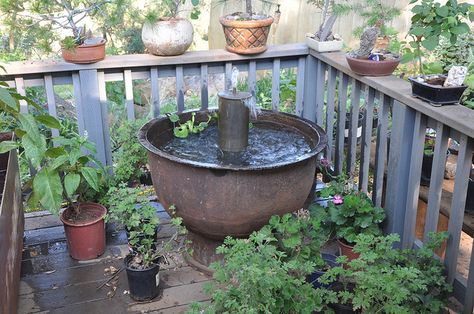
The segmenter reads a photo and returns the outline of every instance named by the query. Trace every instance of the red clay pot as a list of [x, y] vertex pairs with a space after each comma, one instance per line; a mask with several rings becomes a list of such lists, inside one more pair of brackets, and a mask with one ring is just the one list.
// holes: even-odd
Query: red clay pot
[[67, 62], [79, 64], [88, 64], [97, 62], [103, 60], [105, 57], [105, 45], [106, 41], [104, 38], [99, 44], [91, 45], [79, 45], [73, 50], [62, 49], [62, 55], [65, 61]]
[[353, 72], [359, 75], [366, 76], [386, 76], [391, 75], [398, 65], [400, 61], [399, 59], [393, 60], [389, 60], [377, 61], [353, 58], [346, 55], [346, 59], [350, 67]]
[[351, 261], [358, 258], [360, 255], [359, 253], [355, 253], [353, 250], [354, 246], [351, 246], [349, 245], [343, 240], [338, 239], [337, 241], [339, 245], [340, 250], [340, 254], [346, 256], [348, 259], [348, 261]]
[[67, 209], [61, 213], [60, 218], [64, 225], [68, 248], [71, 257], [77, 260], [87, 260], [96, 258], [104, 253], [106, 244], [105, 237], [105, 227], [104, 218], [107, 212], [106, 208], [102, 205], [94, 203], [79, 203], [80, 210], [90, 213], [91, 218], [89, 220], [78, 222], [74, 222], [68, 219], [67, 219], [71, 214], [71, 209]]

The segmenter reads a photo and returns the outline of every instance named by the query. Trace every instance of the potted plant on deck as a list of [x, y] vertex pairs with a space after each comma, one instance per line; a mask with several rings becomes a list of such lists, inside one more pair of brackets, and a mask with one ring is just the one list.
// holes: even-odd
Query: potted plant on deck
[[307, 34], [305, 37], [306, 44], [312, 49], [318, 52], [340, 51], [343, 46], [342, 38], [336, 34], [332, 34], [332, 29], [336, 20], [337, 16], [346, 12], [344, 5], [340, 7], [336, 5], [334, 0], [308, 0], [308, 3], [312, 4], [321, 9], [321, 22], [317, 31], [313, 34]]
[[[58, 120], [47, 114], [43, 113], [44, 109], [29, 101], [40, 113], [35, 115], [27, 113], [21, 113], [19, 104], [6, 108], [9, 116], [13, 118], [16, 124], [15, 133], [18, 137], [18, 141], [7, 141], [0, 143], [0, 153], [6, 148], [21, 147], [28, 161], [33, 169], [33, 174], [24, 185], [23, 189], [31, 191], [28, 197], [28, 205], [34, 208], [39, 206], [59, 216], [64, 225], [70, 256], [79, 260], [94, 259], [105, 251], [105, 228], [104, 219], [106, 212], [105, 207], [99, 204], [88, 202], [92, 190], [99, 192], [101, 188], [101, 179], [105, 176], [99, 164], [91, 154], [95, 152], [95, 146], [86, 139], [64, 128]], [[51, 139], [51, 129], [60, 130], [60, 136]]]
[[[274, 18], [265, 14], [256, 14], [253, 9], [252, 0], [245, 0], [245, 12], [236, 12], [232, 14], [226, 15], [220, 18], [220, 23], [222, 24], [226, 41], [226, 48], [228, 51], [240, 54], [256, 54], [264, 52], [267, 48], [266, 44], [272, 23], [274, 22]], [[277, 10], [277, 14], [279, 14], [279, 10]]]
[[391, 75], [398, 65], [400, 61], [399, 55], [398, 54], [383, 50], [374, 50], [377, 39], [380, 33], [380, 29], [383, 21], [379, 20], [374, 27], [366, 28], [360, 38], [360, 47], [346, 54], [346, 59], [352, 71], [359, 75], [376, 76], [384, 76]]
[[[467, 19], [474, 21], [474, 6], [467, 3], [459, 3], [455, 0], [449, 0], [443, 5], [432, 0], [423, 0], [412, 8], [413, 15], [409, 34], [412, 39], [410, 46], [404, 49], [403, 58], [403, 62], [408, 62], [413, 60], [417, 60], [419, 71], [419, 76], [408, 78], [412, 84], [412, 92], [414, 96], [422, 99], [436, 105], [450, 104], [458, 102], [467, 86], [463, 84], [463, 78], [456, 82], [465, 70], [454, 67], [449, 71], [453, 71], [453, 78], [448, 81], [446, 76], [442, 74], [424, 75], [422, 61], [422, 47], [429, 51], [433, 51], [439, 44], [441, 35], [453, 44], [456, 44], [459, 35], [463, 34], [470, 31], [470, 26], [466, 23]], [[417, 3], [418, 1], [413, 0], [411, 3]]]
[[[147, 13], [142, 30], [142, 40], [148, 52], [155, 55], [164, 56], [168, 56], [181, 55], [189, 48], [193, 41], [193, 36], [194, 32], [193, 27], [190, 21], [184, 18], [178, 16], [181, 10], [183, 4], [185, 4], [186, 0], [165, 0], [158, 3], [157, 8]], [[200, 0], [191, 0], [191, 4], [193, 8], [191, 14], [191, 19], [197, 19], [200, 13], [199, 8]]]
[[359, 255], [355, 253], [353, 251], [357, 236], [361, 234], [368, 235], [381, 235], [381, 230], [380, 225], [385, 218], [385, 213], [383, 208], [373, 206], [372, 202], [365, 193], [354, 191], [347, 195], [341, 196], [329, 203], [328, 209], [329, 213], [329, 221], [333, 223], [340, 248], [341, 254], [347, 256], [350, 261]]
[[154, 299], [159, 294], [160, 288], [160, 278], [159, 271], [162, 264], [178, 263], [180, 254], [185, 248], [186, 241], [184, 237], [186, 230], [182, 225], [181, 218], [172, 218], [171, 223], [176, 229], [170, 238], [161, 243], [157, 243], [155, 231], [159, 224], [159, 220], [157, 216], [153, 219], [144, 220], [138, 225], [130, 226], [134, 229], [129, 234], [129, 241], [134, 248], [126, 257], [124, 260], [130, 292], [130, 296], [135, 300], [140, 301], [145, 301]]

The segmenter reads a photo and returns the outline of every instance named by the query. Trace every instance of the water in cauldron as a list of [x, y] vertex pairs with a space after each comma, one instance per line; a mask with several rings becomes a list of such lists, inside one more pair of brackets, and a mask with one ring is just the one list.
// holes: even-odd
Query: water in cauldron
[[221, 165], [256, 166], [261, 166], [298, 161], [301, 157], [312, 150], [308, 142], [302, 134], [294, 129], [281, 125], [262, 123], [256, 122], [249, 131], [248, 146], [246, 150], [240, 153], [233, 153], [232, 156], [226, 155], [219, 149], [218, 142], [218, 130], [216, 125], [211, 125], [201, 133], [196, 135], [191, 135], [187, 138], [183, 139], [179, 138], [174, 138], [160, 148], [161, 150], [175, 156], [185, 159], [198, 162]]

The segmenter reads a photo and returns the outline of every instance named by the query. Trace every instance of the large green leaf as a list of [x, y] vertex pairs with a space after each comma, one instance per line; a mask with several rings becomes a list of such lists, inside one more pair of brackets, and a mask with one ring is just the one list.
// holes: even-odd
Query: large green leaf
[[79, 186], [81, 177], [79, 174], [70, 172], [66, 175], [64, 179], [64, 184], [66, 192], [69, 198], [70, 197], [74, 194]]
[[81, 173], [87, 182], [94, 190], [99, 191], [99, 178], [96, 169], [91, 167], [82, 167], [80, 170]]
[[4, 141], [0, 142], [0, 154], [2, 154], [8, 152], [13, 149], [15, 149], [18, 147], [18, 143], [15, 141]]
[[470, 31], [470, 28], [468, 24], [464, 23], [460, 23], [460, 24], [452, 28], [451, 29], [451, 33], [458, 35], [466, 33]]
[[34, 118], [39, 122], [45, 125], [46, 127], [51, 128], [60, 129], [61, 127], [61, 125], [59, 121], [54, 117], [50, 115], [39, 115]]
[[0, 88], [0, 101], [4, 103], [8, 106], [16, 111], [17, 109], [18, 111], [18, 105], [14, 98], [11, 95], [9, 91], [5, 88]]
[[47, 149], [47, 151], [45, 153], [46, 156], [52, 158], [56, 158], [62, 155], [66, 155], [67, 154], [64, 148], [65, 147], [59, 146], [58, 147], [54, 147]]
[[63, 190], [59, 173], [55, 170], [51, 170], [47, 167], [41, 169], [35, 176], [33, 183], [33, 189], [35, 196], [39, 201], [42, 206], [53, 213], [57, 214], [61, 206], [63, 200], [62, 196]]
[[33, 166], [33, 167], [38, 168], [40, 167], [41, 163], [44, 158], [46, 150], [46, 143], [44, 137], [40, 137], [38, 140], [34, 138], [28, 133], [23, 136], [21, 140], [21, 144], [24, 149], [26, 156]]
[[69, 159], [70, 158], [66, 155], [62, 155], [58, 157], [57, 157], [53, 160], [52, 161], [49, 165], [50, 168], [52, 169], [56, 169], [60, 167], [66, 163]]
[[439, 38], [436, 36], [432, 36], [427, 38], [423, 41], [422, 42], [422, 46], [431, 51], [435, 49], [438, 46], [439, 42]]
[[443, 17], [447, 17], [449, 13], [449, 8], [446, 6], [442, 6], [438, 8], [437, 7], [436, 12], [437, 14]]

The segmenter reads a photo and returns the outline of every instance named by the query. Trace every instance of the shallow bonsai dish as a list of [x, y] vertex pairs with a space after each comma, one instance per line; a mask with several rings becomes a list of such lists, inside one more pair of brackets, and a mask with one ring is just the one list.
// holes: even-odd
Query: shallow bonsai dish
[[102, 39], [100, 43], [91, 45], [81, 45], [77, 46], [74, 50], [70, 50], [62, 48], [62, 53], [63, 59], [67, 62], [78, 64], [88, 64], [97, 62], [105, 59], [105, 48], [106, 40]]
[[359, 75], [366, 76], [386, 76], [391, 75], [398, 65], [401, 59], [393, 59], [389, 60], [377, 61], [353, 58], [347, 55], [346, 54], [346, 59], [351, 70], [355, 73]]
[[[420, 81], [421, 76], [417, 76], [415, 77], [410, 77], [408, 78], [412, 85], [412, 95], [416, 97], [432, 104], [436, 106], [459, 103], [461, 97], [467, 87], [466, 85], [445, 87], [441, 85], [437, 85], [429, 84], [423, 81]], [[446, 78], [446, 75], [435, 75], [442, 80], [443, 83]], [[426, 76], [425, 75], [425, 79], [433, 77], [434, 75]]]

